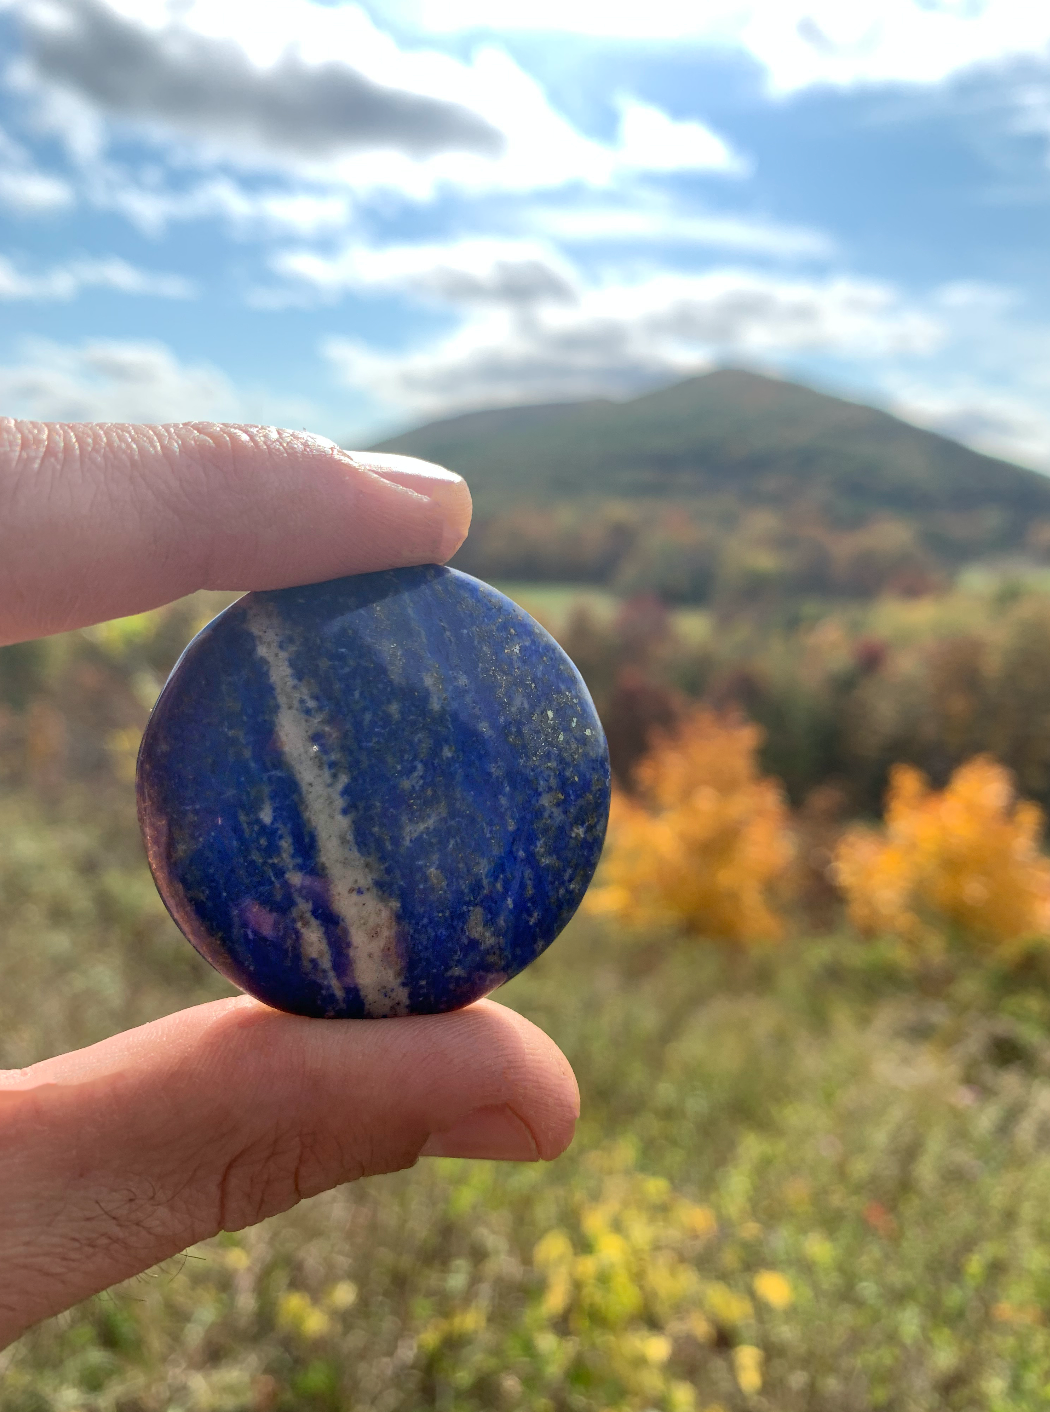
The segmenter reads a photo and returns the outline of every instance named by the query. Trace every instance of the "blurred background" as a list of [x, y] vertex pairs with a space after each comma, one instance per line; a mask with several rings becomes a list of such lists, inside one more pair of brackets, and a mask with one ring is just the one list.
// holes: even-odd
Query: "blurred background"
[[[0, 0], [0, 411], [45, 419], [259, 420], [436, 460], [466, 474], [475, 496], [475, 527], [455, 563], [515, 596], [558, 637], [586, 677], [607, 730], [618, 788], [606, 856], [582, 912], [550, 953], [500, 994], [552, 1032], [578, 1069], [585, 1112], [571, 1153], [542, 1172], [447, 1161], [329, 1195], [251, 1231], [223, 1237], [36, 1330], [0, 1358], [1, 1412], [268, 1412], [272, 1409], [612, 1412], [1028, 1411], [1050, 1398], [1050, 873], [1043, 812], [1050, 807], [1050, 10], [1019, 0], [652, 0], [644, 6], [576, 0], [392, 0], [385, 4], [168, 0]], [[133, 763], [145, 717], [182, 646], [230, 597], [205, 593], [150, 614], [0, 651], [0, 1065], [17, 1067], [227, 990], [168, 922], [146, 870], [134, 820]]]

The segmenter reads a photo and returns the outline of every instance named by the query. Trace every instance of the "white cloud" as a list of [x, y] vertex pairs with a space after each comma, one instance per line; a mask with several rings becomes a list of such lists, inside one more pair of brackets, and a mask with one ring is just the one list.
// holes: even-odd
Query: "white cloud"
[[95, 208], [118, 213], [143, 232], [154, 237], [164, 232], [171, 223], [214, 219], [222, 222], [234, 236], [268, 239], [278, 237], [316, 238], [338, 232], [344, 233], [354, 222], [354, 201], [348, 190], [249, 187], [226, 174], [211, 176], [179, 190], [147, 183], [112, 163], [102, 164], [87, 173], [85, 196]]
[[777, 279], [744, 271], [724, 270], [696, 276], [661, 275], [638, 283], [582, 291], [574, 303], [547, 302], [519, 310], [498, 307], [479, 312], [451, 336], [424, 350], [394, 355], [375, 352], [348, 338], [331, 337], [322, 349], [345, 384], [367, 389], [389, 405], [424, 416], [463, 408], [626, 392], [657, 380], [686, 374], [717, 359], [766, 360], [816, 353], [866, 359], [931, 354], [944, 336], [935, 318], [905, 306], [891, 287], [873, 282], [838, 277], [820, 282]]
[[259, 63], [248, 52], [257, 44], [260, 12], [240, 12], [238, 33], [213, 32], [179, 5], [157, 14], [157, 5], [128, 7], [97, 0], [22, 0], [20, 6], [31, 68], [40, 82], [120, 118], [164, 125], [268, 152], [324, 156], [355, 148], [400, 150], [420, 157], [451, 148], [497, 155], [502, 145], [498, 131], [456, 99], [432, 95], [371, 78], [349, 57], [329, 52], [306, 58], [290, 32], [280, 52]]
[[[132, 123], [139, 136], [168, 147], [182, 166], [234, 163], [246, 169], [275, 170], [360, 195], [393, 190], [420, 201], [447, 187], [469, 192], [542, 190], [574, 183], [605, 187], [634, 172], [701, 171], [730, 176], [746, 171], [746, 162], [717, 134], [696, 119], [678, 120], [629, 96], [622, 99], [620, 131], [611, 145], [587, 137], [551, 105], [542, 86], [495, 43], [482, 44], [465, 61], [433, 49], [401, 47], [355, 4], [329, 6], [298, 0], [260, 7], [233, 0], [15, 0], [29, 33], [29, 57], [13, 67], [13, 83], [37, 101], [38, 120], [64, 136], [72, 154], [85, 166], [102, 161], [107, 132]], [[139, 204], [149, 207], [148, 193], [138, 192]]]
[[975, 316], [979, 327], [990, 318], [997, 317], [1017, 307], [1020, 301], [1017, 290], [974, 280], [955, 280], [940, 286], [934, 291], [933, 300], [939, 307], [967, 320], [972, 320]]
[[1050, 381], [1048, 377], [1046, 389], [1041, 396], [1036, 388], [1011, 390], [995, 389], [975, 381], [956, 379], [943, 386], [898, 381], [892, 409], [900, 416], [960, 441], [988, 454], [1050, 472]]
[[1014, 129], [1021, 133], [1035, 133], [1045, 138], [1050, 136], [1050, 85], [1045, 82], [1028, 82], [1015, 88], [1013, 95], [1015, 110]]
[[[336, 301], [347, 292], [399, 292], [421, 301], [464, 309], [496, 305], [521, 309], [551, 303], [575, 303], [584, 299], [587, 280], [570, 259], [548, 238], [475, 237], [448, 242], [376, 247], [352, 240], [333, 252], [307, 248], [287, 249], [270, 256], [269, 265], [281, 284], [253, 289], [248, 300], [254, 307], [276, 309]], [[660, 209], [595, 206], [566, 211], [529, 207], [524, 221], [561, 237], [564, 245], [627, 241], [632, 249], [629, 279], [614, 261], [605, 261], [603, 283], [613, 289], [638, 284], [641, 277], [653, 279], [653, 261], [637, 258], [639, 237], [694, 246], [726, 246], [780, 259], [826, 257], [834, 251], [831, 242], [818, 233], [728, 218], [676, 216]]]
[[[456, 306], [525, 306], [548, 302], [573, 302], [579, 295], [579, 279], [573, 267], [553, 250], [537, 242], [477, 238], [440, 245], [391, 246], [381, 249], [350, 245], [330, 257], [307, 250], [282, 252], [271, 259], [271, 269], [307, 296], [334, 299], [349, 290], [399, 290], [427, 301]], [[289, 291], [260, 291], [252, 301], [267, 308], [300, 301]]]
[[743, 175], [747, 169], [746, 163], [721, 137], [707, 126], [694, 120], [676, 121], [658, 108], [633, 99], [622, 101], [619, 146], [616, 157], [619, 167], [643, 171], [666, 172], [699, 170]]
[[1031, 55], [1046, 56], [1050, 43], [1050, 10], [1038, 0], [850, 0], [678, 0], [605, 0], [393, 0], [392, 9], [403, 21], [435, 34], [471, 30], [534, 30], [641, 40], [685, 40], [743, 50], [764, 66], [773, 89], [784, 92], [819, 83], [846, 85], [869, 82], [936, 82], [969, 67]]
[[1031, 320], [1018, 290], [976, 281], [955, 281], [934, 290], [929, 304], [947, 327], [944, 355], [918, 373], [893, 366], [877, 380], [888, 403], [902, 415], [990, 454], [1050, 471], [1050, 327]]
[[0, 368], [0, 402], [8, 415], [46, 420], [161, 422], [185, 420], [234, 420], [243, 415], [241, 400], [224, 374], [209, 365], [185, 365], [162, 343], [107, 340], [92, 340], [74, 348], [39, 339], [26, 345], [24, 363]]
[[20, 215], [37, 215], [53, 213], [72, 205], [74, 198], [69, 182], [36, 168], [26, 150], [0, 128], [0, 205]]
[[236, 385], [223, 370], [203, 361], [184, 362], [162, 341], [95, 338], [73, 346], [42, 339], [25, 339], [18, 363], [0, 367], [0, 403], [5, 415], [46, 420], [158, 423], [191, 420], [210, 420], [313, 428], [338, 436], [345, 430], [345, 407], [325, 408], [314, 401], [268, 387]]
[[753, 217], [722, 214], [690, 214], [649, 192], [641, 199], [597, 202], [561, 207], [532, 204], [522, 219], [531, 228], [571, 245], [627, 243], [633, 246], [677, 245], [728, 250], [781, 260], [828, 259], [836, 253], [835, 242], [822, 231]]
[[28, 273], [20, 269], [10, 260], [0, 254], [0, 301], [33, 300], [71, 300], [86, 288], [101, 288], [127, 294], [179, 299], [194, 298], [196, 289], [192, 282], [178, 275], [143, 271], [116, 257], [74, 260], [40, 273]]
[[669, 40], [700, 36], [721, 39], [733, 36], [757, 6], [740, 0], [646, 0], [645, 4], [632, 0], [387, 0], [386, 12], [396, 14], [403, 23], [435, 35], [474, 30], [525, 30], [574, 33], [593, 37]]
[[[585, 297], [585, 279], [577, 268], [550, 240], [479, 237], [446, 242], [376, 247], [354, 240], [331, 253], [308, 248], [282, 250], [270, 257], [269, 266], [282, 283], [253, 290], [248, 299], [253, 306], [272, 309], [336, 301], [347, 292], [396, 292], [426, 302], [467, 309], [482, 306], [528, 307], [551, 303], [576, 303]], [[754, 253], [780, 256], [828, 256], [832, 244], [814, 232], [787, 230], [723, 218], [676, 217], [635, 209], [597, 207], [565, 212], [529, 210], [527, 221], [563, 236], [577, 237], [581, 244], [625, 239], [636, 245], [639, 232], [663, 243], [678, 241], [694, 245], [726, 245]], [[638, 259], [632, 258], [636, 278], [628, 282], [613, 264], [606, 267], [604, 283], [614, 288], [638, 283]], [[652, 278], [651, 261], [641, 262], [647, 278]]]
[[966, 69], [1033, 55], [1045, 56], [1050, 48], [1050, 11], [1030, 0], [860, 0], [846, 7], [834, 0], [815, 0], [785, 6], [768, 0], [754, 9], [740, 35], [744, 45], [765, 67], [775, 90], [786, 92], [821, 83], [843, 86], [877, 82], [935, 83]]
[[68, 182], [46, 173], [28, 169], [0, 170], [0, 204], [20, 214], [49, 214], [69, 207], [74, 201], [73, 191]]

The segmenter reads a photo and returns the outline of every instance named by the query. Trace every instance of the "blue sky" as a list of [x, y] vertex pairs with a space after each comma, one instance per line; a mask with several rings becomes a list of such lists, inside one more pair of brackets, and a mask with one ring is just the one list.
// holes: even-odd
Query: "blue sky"
[[715, 365], [742, 365], [789, 376], [879, 404], [987, 450], [1050, 469], [1050, 7], [1027, 0], [588, 0], [391, 0], [383, 5], [249, 0], [0, 0], [0, 410], [17, 415], [155, 421], [211, 417], [303, 426], [362, 445], [395, 428], [475, 407], [636, 392]]

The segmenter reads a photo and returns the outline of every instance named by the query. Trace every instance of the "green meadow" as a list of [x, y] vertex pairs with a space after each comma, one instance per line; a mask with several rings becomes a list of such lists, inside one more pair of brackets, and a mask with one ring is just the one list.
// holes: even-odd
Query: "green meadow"
[[[433, 1160], [317, 1198], [252, 1230], [218, 1238], [35, 1329], [0, 1357], [1, 1412], [330, 1412], [525, 1409], [548, 1412], [832, 1412], [1032, 1409], [1050, 1404], [1050, 971], [1039, 951], [1011, 970], [950, 949], [939, 967], [917, 972], [888, 944], [861, 942], [833, 915], [820, 926], [800, 907], [791, 940], [742, 953], [674, 932], [636, 936], [584, 916], [499, 997], [550, 1031], [580, 1077], [584, 1111], [573, 1148], [553, 1165], [531, 1167]], [[16, 1067], [228, 991], [171, 926], [152, 886], [135, 829], [131, 764], [147, 704], [186, 636], [220, 601], [213, 599], [0, 655], [0, 1044], [3, 1066]], [[897, 625], [933, 606], [873, 607]]]

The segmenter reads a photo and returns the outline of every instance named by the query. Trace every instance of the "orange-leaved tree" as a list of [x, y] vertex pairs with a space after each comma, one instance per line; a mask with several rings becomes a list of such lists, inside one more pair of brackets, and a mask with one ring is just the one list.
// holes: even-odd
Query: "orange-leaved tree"
[[1039, 852], [1045, 819], [1037, 804], [1016, 799], [1011, 773], [989, 756], [978, 755], [955, 770], [945, 790], [933, 791], [924, 775], [912, 766], [898, 765], [891, 772], [882, 833], [858, 826], [846, 831], [836, 850], [834, 869], [853, 922], [863, 934], [897, 936], [921, 951], [936, 953], [953, 936], [1007, 956], [1035, 938], [1050, 936], [1050, 862]]
[[636, 926], [671, 925], [709, 938], [740, 944], [779, 937], [784, 927], [774, 902], [775, 887], [785, 874], [792, 857], [787, 808], [779, 783], [759, 775], [756, 753], [762, 737], [759, 727], [698, 708], [671, 731], [660, 733], [634, 773], [635, 794], [614, 794], [610, 837], [597, 886], [589, 894], [588, 909]]

